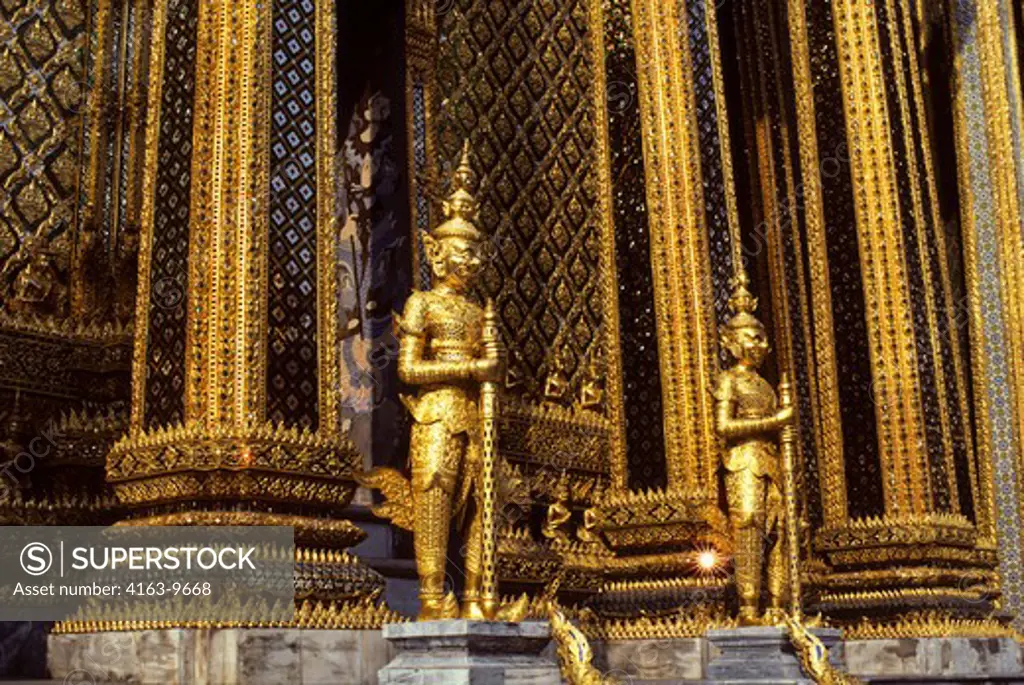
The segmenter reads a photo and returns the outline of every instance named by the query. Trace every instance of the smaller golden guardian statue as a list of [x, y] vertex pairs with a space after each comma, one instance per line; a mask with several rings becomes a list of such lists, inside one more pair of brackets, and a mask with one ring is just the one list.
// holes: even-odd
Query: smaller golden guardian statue
[[[780, 409], [775, 391], [758, 371], [769, 351], [766, 331], [754, 314], [757, 302], [750, 292], [746, 275], [742, 273], [737, 277], [729, 304], [734, 315], [721, 330], [721, 343], [737, 361], [734, 365], [720, 374], [715, 388], [717, 432], [726, 442], [722, 460], [734, 548], [735, 579], [740, 605], [739, 618], [741, 625], [775, 624], [784, 620], [788, 590], [788, 568], [782, 470], [777, 443], [778, 433], [793, 420], [793, 410], [789, 405]], [[763, 570], [767, 570], [769, 609], [763, 618], [759, 611]], [[773, 537], [774, 541], [764, 565], [765, 541]]]
[[[495, 422], [497, 385], [505, 376], [504, 351], [499, 341], [492, 303], [486, 311], [469, 297], [482, 265], [482, 235], [473, 224], [478, 206], [470, 191], [473, 179], [466, 146], [444, 205], [446, 220], [423, 239], [433, 275], [432, 289], [412, 293], [398, 322], [399, 351], [398, 374], [404, 383], [419, 388], [416, 397], [402, 396], [413, 418], [410, 449], [411, 481], [394, 469], [376, 469], [359, 477], [363, 485], [381, 490], [387, 500], [374, 510], [397, 525], [412, 530], [420, 589], [419, 620], [516, 618], [517, 606], [506, 612], [498, 611], [494, 575], [494, 516], [497, 505], [496, 489], [509, 478], [496, 478]], [[444, 586], [450, 523], [454, 520], [463, 529], [465, 585], [461, 608]]]

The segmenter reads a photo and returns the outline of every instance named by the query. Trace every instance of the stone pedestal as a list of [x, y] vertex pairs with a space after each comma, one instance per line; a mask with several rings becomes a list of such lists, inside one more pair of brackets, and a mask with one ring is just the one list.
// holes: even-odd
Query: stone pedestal
[[385, 625], [383, 631], [384, 637], [397, 652], [397, 656], [379, 673], [380, 685], [560, 685], [561, 681], [557, 664], [550, 654], [542, 654], [551, 640], [549, 623], [534, 621], [515, 623], [446, 620]]
[[377, 685], [377, 671], [394, 655], [379, 630], [320, 630], [277, 628], [233, 628], [229, 629], [167, 629], [49, 635], [48, 656], [51, 678], [68, 683], [124, 682], [168, 685]]
[[675, 685], [681, 681], [702, 681], [708, 658], [709, 644], [704, 638], [652, 638], [606, 641], [590, 641], [595, 655], [594, 666], [625, 683], [634, 683]]
[[855, 640], [845, 642], [844, 649], [849, 672], [861, 677], [876, 679], [916, 678], [952, 681], [958, 678], [984, 679], [989, 678], [1003, 682], [1024, 683], [1024, 657], [1021, 646], [1012, 638], [983, 638], [951, 637], [947, 638], [918, 638]]
[[[799, 658], [792, 645], [785, 629], [774, 627], [746, 627], [724, 630], [711, 630], [706, 635], [711, 647], [711, 659], [706, 670], [706, 676], [709, 681], [719, 683], [747, 683], [810, 684], [800, 665]], [[840, 641], [841, 633], [837, 629], [813, 629], [813, 633], [830, 649]]]

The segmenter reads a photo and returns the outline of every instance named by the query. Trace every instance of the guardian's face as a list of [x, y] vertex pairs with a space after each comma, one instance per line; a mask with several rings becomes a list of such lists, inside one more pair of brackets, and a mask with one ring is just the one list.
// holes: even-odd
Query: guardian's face
[[452, 286], [464, 291], [470, 287], [482, 267], [481, 248], [480, 242], [460, 237], [443, 238], [442, 247], [445, 253], [444, 263], [446, 278]]
[[746, 363], [755, 368], [760, 366], [764, 361], [770, 349], [765, 331], [760, 327], [747, 326], [738, 329], [734, 332], [735, 348], [734, 353], [738, 360]]

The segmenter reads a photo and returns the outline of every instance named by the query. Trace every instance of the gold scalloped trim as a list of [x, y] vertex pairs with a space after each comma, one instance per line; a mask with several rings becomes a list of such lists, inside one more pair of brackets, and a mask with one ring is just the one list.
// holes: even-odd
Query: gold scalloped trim
[[63, 318], [45, 317], [33, 314], [15, 313], [0, 310], [0, 330], [52, 337], [69, 338], [76, 341], [107, 344], [116, 343], [131, 343], [133, 327], [132, 322], [82, 320], [70, 317]]
[[860, 623], [842, 626], [844, 640], [861, 640], [923, 638], [1009, 638], [1024, 643], [1024, 635], [1009, 625], [994, 618], [974, 619], [958, 618], [947, 613], [938, 611], [909, 613], [892, 622], [877, 623], [864, 618]]
[[384, 602], [377, 604], [370, 598], [356, 602], [315, 602], [307, 600], [298, 606], [293, 620], [288, 622], [215, 622], [211, 621], [177, 622], [150, 620], [108, 621], [62, 621], [55, 624], [52, 633], [57, 634], [77, 634], [99, 632], [113, 632], [174, 629], [259, 628], [321, 629], [344, 630], [374, 630], [382, 628], [384, 624], [408, 622], [409, 619], [388, 608]]
[[703, 637], [708, 630], [714, 629], [735, 628], [738, 624], [736, 618], [728, 616], [724, 611], [702, 609], [695, 612], [662, 617], [644, 617], [625, 619], [601, 619], [589, 618], [584, 620], [581, 625], [586, 635], [591, 639], [614, 640], [630, 640], [664, 638], [694, 638]]

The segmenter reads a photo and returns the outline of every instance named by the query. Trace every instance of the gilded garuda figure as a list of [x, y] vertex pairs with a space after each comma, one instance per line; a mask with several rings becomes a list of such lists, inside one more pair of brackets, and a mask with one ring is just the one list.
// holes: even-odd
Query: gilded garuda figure
[[[734, 548], [735, 579], [740, 607], [739, 620], [744, 625], [781, 622], [786, 609], [788, 582], [785, 534], [785, 509], [783, 497], [783, 475], [777, 443], [778, 433], [793, 420], [792, 407], [780, 407], [775, 391], [758, 371], [770, 350], [764, 325], [753, 315], [758, 301], [750, 294], [746, 274], [738, 275], [729, 305], [734, 315], [721, 330], [721, 343], [737, 362], [719, 375], [715, 389], [717, 430], [726, 442], [722, 459]], [[769, 609], [764, 617], [758, 612], [763, 573], [767, 570]], [[765, 541], [772, 538], [774, 542], [764, 564]]]
[[[411, 482], [394, 469], [376, 469], [360, 479], [365, 486], [381, 489], [387, 500], [374, 511], [413, 532], [415, 553], [420, 584], [420, 620], [455, 618], [493, 619], [495, 610], [480, 593], [483, 576], [483, 429], [480, 402], [482, 383], [498, 383], [505, 375], [504, 353], [496, 340], [484, 340], [485, 310], [469, 297], [482, 264], [483, 236], [473, 224], [478, 206], [471, 192], [473, 178], [467, 145], [452, 181], [450, 193], [443, 205], [446, 220], [423, 238], [433, 277], [431, 290], [413, 292], [397, 322], [399, 343], [398, 375], [405, 384], [418, 387], [417, 396], [401, 398], [414, 419], [410, 448]], [[465, 588], [460, 610], [452, 593], [445, 591], [445, 568], [450, 524], [453, 518], [463, 531]]]

